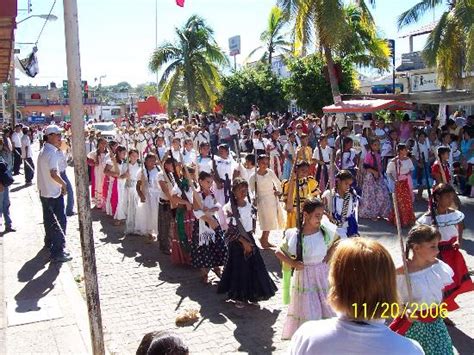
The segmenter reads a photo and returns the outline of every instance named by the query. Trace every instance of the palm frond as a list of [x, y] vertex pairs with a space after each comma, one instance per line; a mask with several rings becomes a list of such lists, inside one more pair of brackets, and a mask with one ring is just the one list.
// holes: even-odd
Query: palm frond
[[181, 55], [181, 49], [177, 47], [173, 44], [169, 42], [165, 42], [153, 52], [152, 56], [149, 63], [149, 69], [153, 72], [157, 72], [163, 65], [171, 60], [178, 59]]
[[411, 8], [404, 12], [400, 15], [397, 21], [398, 27], [400, 29], [406, 26], [416, 22], [429, 10], [433, 9], [437, 6], [443, 3], [443, 0], [422, 0]]
[[171, 76], [179, 69], [179, 65], [181, 61], [182, 60], [178, 59], [169, 64], [163, 72], [159, 81], [158, 86], [159, 88], [164, 87], [170, 76]]

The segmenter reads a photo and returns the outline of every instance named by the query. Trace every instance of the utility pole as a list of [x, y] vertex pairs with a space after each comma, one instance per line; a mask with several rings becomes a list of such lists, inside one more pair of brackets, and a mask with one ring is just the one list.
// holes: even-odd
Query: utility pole
[[77, 0], [63, 0], [66, 50], [70, 110], [72, 133], [72, 146], [74, 154], [74, 167], [77, 202], [80, 234], [86, 295], [93, 353], [97, 355], [105, 354], [97, 274], [91, 214], [88, 179], [88, 170], [86, 164], [85, 142], [81, 80], [80, 56], [78, 22]]

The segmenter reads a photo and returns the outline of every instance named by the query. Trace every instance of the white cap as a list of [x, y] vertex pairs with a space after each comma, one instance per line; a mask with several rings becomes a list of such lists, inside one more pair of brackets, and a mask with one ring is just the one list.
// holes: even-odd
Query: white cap
[[48, 125], [44, 131], [44, 135], [57, 134], [58, 134], [62, 133], [62, 129], [56, 125]]

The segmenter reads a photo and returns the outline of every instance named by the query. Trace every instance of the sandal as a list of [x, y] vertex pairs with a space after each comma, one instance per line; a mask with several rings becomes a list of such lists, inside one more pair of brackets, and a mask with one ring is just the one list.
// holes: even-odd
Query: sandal
[[222, 272], [219, 267], [215, 267], [217, 268], [213, 268], [212, 270], [216, 276], [220, 279], [222, 278]]

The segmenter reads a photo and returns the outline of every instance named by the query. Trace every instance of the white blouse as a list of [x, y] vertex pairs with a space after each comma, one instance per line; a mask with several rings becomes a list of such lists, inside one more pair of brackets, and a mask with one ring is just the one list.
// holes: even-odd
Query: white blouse
[[322, 160], [327, 163], [331, 161], [332, 148], [329, 145], [324, 148], [321, 148], [321, 151], [323, 159], [321, 159], [319, 155], [319, 151], [318, 147], [315, 148], [312, 157], [313, 159]]
[[[246, 205], [242, 207], [238, 207], [239, 215], [240, 213], [240, 220], [246, 232], [252, 232], [253, 230], [252, 206], [252, 205], [246, 201]], [[232, 211], [231, 207], [230, 202], [225, 205], [223, 209], [226, 216], [227, 216], [229, 212], [231, 215]], [[233, 221], [231, 220], [235, 217], [227, 217], [227, 223], [229, 224]]]
[[431, 266], [419, 271], [410, 273], [409, 276], [411, 284], [413, 299], [409, 300], [406, 282], [404, 275], [397, 275], [397, 287], [400, 295], [400, 299], [403, 303], [410, 302], [418, 304], [421, 309], [431, 308], [429, 306], [434, 303], [439, 305], [443, 299], [443, 289], [454, 281], [452, 279], [454, 273], [450, 266], [439, 259], [436, 263]]
[[386, 171], [388, 175], [395, 176], [397, 176], [397, 164], [399, 169], [398, 174], [403, 175], [409, 175], [414, 170], [414, 166], [412, 160], [408, 158], [403, 160], [395, 159], [395, 161], [392, 161], [392, 160], [388, 163]]
[[[459, 236], [459, 233], [457, 225], [463, 221], [465, 216], [461, 211], [456, 210], [446, 214], [441, 214], [436, 216], [436, 220], [438, 225], [438, 229], [441, 235], [441, 241], [445, 242], [449, 241], [454, 238]], [[432, 216], [425, 214], [417, 220], [417, 224], [423, 224], [432, 225]]]
[[[303, 240], [303, 263], [314, 264], [323, 262], [323, 260], [327, 253], [327, 247], [325, 242], [324, 237], [321, 231], [310, 235], [304, 235]], [[297, 254], [297, 228], [292, 228], [284, 231], [284, 239], [283, 243], [287, 244], [288, 249], [287, 252], [293, 256]]]

